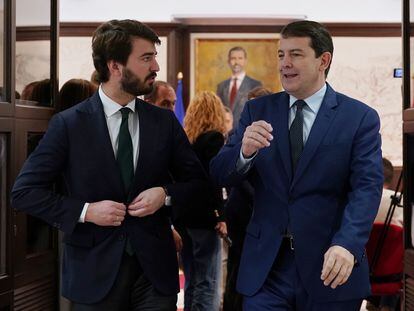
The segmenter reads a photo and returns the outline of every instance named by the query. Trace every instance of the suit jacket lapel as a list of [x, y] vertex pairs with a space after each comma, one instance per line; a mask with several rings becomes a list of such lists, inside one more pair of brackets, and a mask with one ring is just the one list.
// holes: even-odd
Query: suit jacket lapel
[[[118, 193], [124, 193], [120, 171], [117, 164], [108, 130], [105, 114], [103, 109], [103, 105], [97, 91], [90, 99], [89, 105], [82, 106], [79, 110], [81, 112], [85, 112], [88, 119], [85, 126], [91, 131], [92, 142], [95, 146], [99, 146], [99, 154], [96, 154], [96, 161], [101, 163], [100, 166], [105, 168], [105, 172], [108, 172], [107, 176], [108, 182], [112, 184], [117, 194]], [[84, 110], [83, 107], [87, 107]]]
[[280, 156], [282, 160], [286, 173], [290, 182], [292, 179], [292, 172], [290, 151], [289, 132], [288, 118], [289, 114], [289, 96], [287, 93], [283, 93], [281, 101], [274, 105], [276, 109], [276, 111], [270, 115], [274, 118], [272, 123], [273, 130], [274, 141], [279, 149]]
[[224, 97], [224, 102], [223, 104], [229, 107], [230, 103], [229, 102], [229, 91], [231, 79], [228, 79], [224, 85], [223, 95]]
[[333, 109], [337, 106], [336, 95], [335, 91], [327, 84], [327, 90], [325, 96], [312, 127], [308, 138], [303, 151], [299, 160], [298, 164], [291, 187], [292, 188], [304, 172], [310, 161], [314, 155], [323, 138], [324, 138], [333, 120], [336, 113], [336, 109]]
[[153, 157], [154, 153], [154, 149], [157, 141], [158, 130], [161, 125], [159, 124], [159, 120], [153, 117], [149, 110], [150, 105], [138, 99], [137, 98], [135, 113], [138, 113], [139, 125], [139, 153], [133, 183], [131, 188], [132, 190], [129, 195], [129, 200], [132, 200], [136, 195], [138, 191], [142, 190], [145, 186], [145, 175], [148, 178], [146, 171], [150, 162], [156, 165], [155, 160]]

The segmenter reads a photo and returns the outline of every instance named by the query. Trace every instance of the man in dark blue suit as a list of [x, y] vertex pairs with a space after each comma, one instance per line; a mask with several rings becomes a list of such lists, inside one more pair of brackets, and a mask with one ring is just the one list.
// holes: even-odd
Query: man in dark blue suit
[[[179, 288], [176, 252], [168, 218], [168, 205], [186, 206], [203, 187], [206, 177], [202, 167], [190, 146], [183, 130], [171, 111], [159, 108], [138, 99], [137, 96], [150, 92], [159, 67], [155, 58], [157, 53], [155, 47], [160, 41], [155, 33], [145, 25], [133, 20], [113, 20], [101, 25], [94, 34], [92, 44], [94, 64], [101, 82], [98, 92], [84, 102], [54, 116], [44, 137], [37, 148], [29, 157], [16, 180], [12, 193], [12, 205], [18, 209], [39, 217], [65, 233], [62, 278], [62, 294], [74, 303], [74, 310], [175, 310]], [[68, 194], [64, 196], [51, 190], [53, 183], [62, 175]], [[175, 182], [171, 184], [171, 175]]]
[[220, 185], [235, 185], [248, 176], [255, 190], [253, 215], [247, 229], [238, 278], [238, 291], [244, 295], [244, 310], [325, 310], [346, 311], [359, 310], [362, 299], [370, 294], [367, 260], [365, 254], [365, 245], [380, 202], [383, 176], [382, 171], [380, 128], [379, 117], [375, 111], [361, 102], [336, 92], [325, 82], [333, 56], [333, 43], [329, 32], [320, 24], [310, 21], [298, 21], [285, 26], [281, 33], [279, 53], [279, 68], [284, 92], [262, 97], [247, 103], [241, 118], [239, 128], [228, 143], [211, 163], [211, 174]]

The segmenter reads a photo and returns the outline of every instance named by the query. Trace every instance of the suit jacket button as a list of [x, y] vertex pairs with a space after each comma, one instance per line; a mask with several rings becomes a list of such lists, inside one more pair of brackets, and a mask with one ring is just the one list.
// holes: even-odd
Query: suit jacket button
[[125, 234], [120, 234], [118, 238], [120, 240], [118, 241], [123, 241], [125, 238]]

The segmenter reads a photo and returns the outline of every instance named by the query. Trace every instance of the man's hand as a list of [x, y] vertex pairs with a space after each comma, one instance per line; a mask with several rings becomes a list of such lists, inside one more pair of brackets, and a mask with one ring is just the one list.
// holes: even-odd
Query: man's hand
[[260, 149], [270, 146], [270, 141], [274, 139], [271, 133], [273, 130], [272, 126], [268, 123], [262, 120], [251, 123], [251, 125], [247, 127], [244, 133], [242, 141], [242, 153], [245, 158], [249, 158]]
[[132, 216], [138, 217], [142, 217], [147, 216], [153, 214], [164, 205], [166, 195], [164, 189], [161, 187], [155, 187], [146, 190], [140, 193], [133, 201], [128, 207], [128, 213]]
[[333, 290], [339, 285], [344, 284], [348, 279], [351, 274], [354, 264], [354, 256], [346, 249], [337, 245], [335, 245], [330, 247], [324, 256], [324, 262], [322, 271], [321, 278], [324, 282], [325, 287], [326, 286], [330, 285]]
[[182, 239], [179, 233], [174, 229], [172, 229], [172, 232], [175, 245], [177, 253], [178, 251], [179, 253], [182, 249], [183, 245]]
[[96, 202], [94, 203], [90, 203], [87, 209], [85, 216], [85, 222], [91, 222], [97, 225], [102, 226], [120, 226], [125, 217], [126, 211], [126, 207], [124, 204], [107, 200]]

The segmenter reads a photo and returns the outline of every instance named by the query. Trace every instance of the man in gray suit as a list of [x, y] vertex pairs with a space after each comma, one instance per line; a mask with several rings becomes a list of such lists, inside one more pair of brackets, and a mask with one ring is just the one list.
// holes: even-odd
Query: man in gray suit
[[237, 46], [230, 49], [228, 53], [228, 62], [229, 66], [232, 71], [232, 75], [229, 79], [225, 80], [218, 84], [217, 89], [217, 94], [220, 98], [225, 106], [229, 107], [232, 110], [234, 119], [233, 124], [233, 128], [237, 127], [239, 119], [245, 103], [247, 100], [247, 93], [255, 87], [262, 86], [261, 82], [246, 75], [245, 71], [245, 67], [247, 63], [247, 54], [245, 49], [239, 46]]

